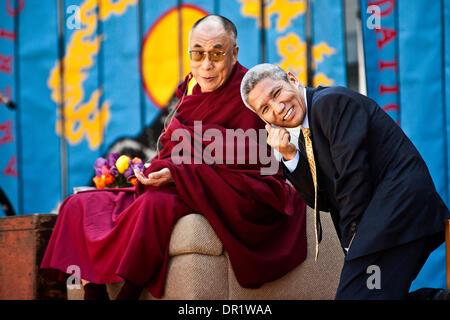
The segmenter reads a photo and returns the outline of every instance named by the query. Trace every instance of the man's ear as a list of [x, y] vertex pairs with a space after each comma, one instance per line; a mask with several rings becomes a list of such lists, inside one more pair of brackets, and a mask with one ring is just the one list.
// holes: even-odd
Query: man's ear
[[233, 50], [233, 56], [236, 61], [237, 59], [239, 50], [239, 46], [236, 45], [234, 49]]
[[299, 80], [290, 72], [287, 72], [288, 79], [293, 85], [297, 86], [299, 84]]

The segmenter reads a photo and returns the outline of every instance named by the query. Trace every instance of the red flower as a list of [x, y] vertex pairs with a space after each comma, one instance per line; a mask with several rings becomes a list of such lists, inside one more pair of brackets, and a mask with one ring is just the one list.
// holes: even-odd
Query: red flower
[[129, 180], [130, 183], [135, 186], [137, 185], [138, 181], [136, 177], [131, 177]]
[[105, 184], [108, 185], [112, 183], [113, 181], [114, 183], [114, 176], [113, 176], [109, 173], [106, 174], [101, 176], [104, 177]]

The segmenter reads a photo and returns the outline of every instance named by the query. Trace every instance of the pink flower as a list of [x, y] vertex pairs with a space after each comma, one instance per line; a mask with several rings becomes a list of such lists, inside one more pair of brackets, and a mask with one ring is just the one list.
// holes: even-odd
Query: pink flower
[[94, 167], [96, 174], [97, 177], [100, 177], [102, 174], [102, 167], [106, 165], [107, 165], [108, 161], [104, 158], [100, 157], [95, 161]]
[[101, 172], [103, 176], [104, 175], [110, 174], [109, 167], [107, 165], [103, 165], [101, 168]]

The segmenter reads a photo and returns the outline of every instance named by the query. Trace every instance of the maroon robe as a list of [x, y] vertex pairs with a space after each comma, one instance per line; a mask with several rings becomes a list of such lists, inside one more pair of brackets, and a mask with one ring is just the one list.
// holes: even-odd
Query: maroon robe
[[[48, 273], [57, 273], [61, 280], [70, 264], [78, 266], [81, 272], [81, 278], [96, 283], [110, 283], [127, 279], [148, 289], [154, 297], [160, 298], [163, 293], [169, 255], [168, 251], [170, 236], [177, 219], [192, 212], [199, 213], [205, 216], [222, 242], [228, 254], [238, 282], [244, 287], [257, 287], [264, 283], [279, 278], [306, 259], [306, 206], [295, 190], [284, 181], [279, 170], [275, 175], [261, 175], [262, 163], [250, 164], [248, 153], [243, 157], [248, 161], [244, 163], [237, 161], [239, 155], [236, 151], [232, 163], [218, 164], [197, 163], [210, 141], [203, 141], [193, 122], [201, 120], [201, 133], [211, 129], [225, 137], [227, 129], [264, 129], [264, 123], [252, 112], [245, 107], [240, 96], [240, 83], [247, 69], [236, 63], [229, 78], [223, 86], [213, 92], [201, 93], [199, 86], [195, 86], [192, 95], [182, 95], [186, 91], [187, 79], [178, 87], [177, 94], [181, 101], [179, 108], [161, 140], [163, 149], [152, 161], [150, 167], [146, 169], [145, 174], [165, 168], [170, 168], [174, 183], [161, 187], [155, 187], [139, 185], [135, 188], [107, 189], [81, 192], [66, 199], [61, 206], [56, 225], [41, 265]], [[174, 138], [173, 133], [185, 132], [183, 143], [193, 146], [191, 154], [179, 153], [186, 159], [191, 159], [191, 164], [185, 162], [176, 164], [174, 149], [181, 142], [180, 138]], [[260, 146], [257, 141], [248, 138], [245, 142], [245, 150]]]

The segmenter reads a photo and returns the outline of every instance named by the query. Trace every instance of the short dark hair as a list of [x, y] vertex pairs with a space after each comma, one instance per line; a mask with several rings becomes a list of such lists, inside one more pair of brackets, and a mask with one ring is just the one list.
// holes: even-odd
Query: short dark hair
[[235, 43], [237, 40], [237, 31], [236, 27], [233, 22], [228, 19], [227, 18], [220, 15], [212, 14], [211, 14], [202, 18], [195, 22], [191, 30], [192, 31], [200, 24], [204, 21], [210, 19], [210, 18], [214, 18], [218, 19], [221, 23], [224, 29], [227, 33], [231, 35]]
[[287, 72], [280, 67], [273, 64], [264, 63], [255, 66], [246, 72], [242, 80], [240, 90], [242, 99], [245, 105], [252, 110], [253, 110], [248, 102], [248, 95], [255, 87], [259, 82], [266, 78], [269, 78], [276, 81], [281, 80], [289, 82]]

